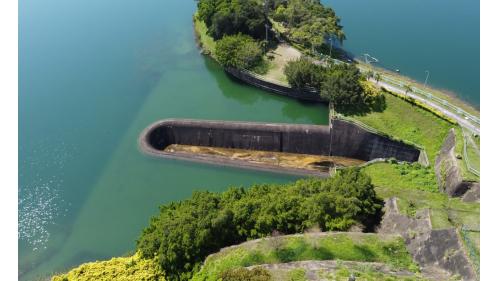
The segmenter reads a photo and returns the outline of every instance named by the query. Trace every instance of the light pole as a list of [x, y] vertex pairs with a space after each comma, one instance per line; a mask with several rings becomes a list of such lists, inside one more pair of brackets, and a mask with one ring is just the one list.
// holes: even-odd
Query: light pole
[[266, 46], [266, 50], [267, 52], [268, 40], [268, 30], [269, 26], [266, 22], [265, 25], [265, 32], [266, 38], [265, 42]]
[[424, 83], [424, 87], [426, 87], [426, 86], [430, 72], [428, 70], [424, 71], [427, 73], [426, 78]]

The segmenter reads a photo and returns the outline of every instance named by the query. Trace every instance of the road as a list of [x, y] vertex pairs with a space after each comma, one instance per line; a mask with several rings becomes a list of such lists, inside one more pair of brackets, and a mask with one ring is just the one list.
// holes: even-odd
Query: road
[[445, 115], [457, 121], [462, 127], [466, 128], [475, 134], [480, 135], [480, 130], [479, 126], [473, 125], [470, 121], [459, 115], [441, 106], [418, 95], [411, 92], [406, 93], [404, 89], [397, 87], [382, 81], [377, 81], [371, 77], [370, 82], [383, 87], [390, 91], [398, 93], [409, 96], [439, 111]]

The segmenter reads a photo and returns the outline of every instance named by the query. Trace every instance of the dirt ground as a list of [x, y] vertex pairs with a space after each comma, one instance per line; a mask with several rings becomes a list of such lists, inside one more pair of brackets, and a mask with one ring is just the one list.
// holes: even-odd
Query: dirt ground
[[366, 161], [342, 157], [301, 154], [288, 153], [280, 152], [262, 151], [238, 149], [211, 147], [200, 146], [180, 145], [175, 144], [167, 147], [164, 151], [173, 152], [186, 152], [199, 154], [212, 155], [231, 159], [248, 161], [248, 162], [268, 164], [289, 168], [294, 168], [323, 171], [328, 171], [330, 167], [343, 167], [359, 165]]
[[276, 80], [282, 82], [287, 82], [286, 78], [284, 74], [284, 68], [288, 61], [295, 60], [299, 59], [301, 55], [300, 51], [287, 44], [281, 44], [278, 45], [276, 49], [268, 52], [266, 56], [274, 58], [269, 59], [270, 64], [270, 68], [268, 72], [263, 76], [267, 79], [271, 81]]

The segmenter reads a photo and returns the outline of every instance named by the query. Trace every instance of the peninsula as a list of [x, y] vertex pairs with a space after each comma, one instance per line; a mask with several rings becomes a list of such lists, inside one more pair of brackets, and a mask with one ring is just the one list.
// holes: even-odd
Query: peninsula
[[475, 110], [458, 106], [445, 96], [420, 90], [418, 85], [372, 66], [355, 61], [338, 48], [347, 37], [334, 10], [325, 6], [318, 0], [198, 0], [198, 9], [193, 18], [195, 33], [202, 53], [217, 61], [236, 82], [249, 84], [270, 93], [329, 106], [328, 125], [314, 125], [183, 119], [158, 120], [146, 128], [139, 137], [139, 147], [147, 158], [153, 156], [310, 176], [287, 184], [258, 184], [248, 188], [231, 187], [222, 192], [197, 191], [190, 198], [164, 204], [139, 236], [134, 253], [125, 257], [85, 264], [54, 277], [52, 281], [73, 280], [158, 280], [229, 281], [252, 280], [478, 280], [480, 256], [479, 119]]

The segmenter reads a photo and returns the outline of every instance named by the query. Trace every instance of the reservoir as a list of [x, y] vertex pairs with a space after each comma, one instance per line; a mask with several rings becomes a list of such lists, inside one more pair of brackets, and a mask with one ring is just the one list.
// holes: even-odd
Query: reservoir
[[[191, 17], [196, 8], [196, 1], [169, 0], [125, 1], [111, 0], [107, 1], [21, 0], [19, 5], [19, 274], [21, 280], [29, 280], [68, 268], [80, 263], [125, 254], [134, 249], [134, 242], [151, 215], [156, 214], [160, 204], [189, 197], [196, 190], [222, 191], [231, 185], [244, 186], [265, 182], [287, 182], [297, 179], [292, 176], [147, 157], [138, 150], [137, 139], [142, 129], [157, 120], [169, 118], [184, 118], [324, 125], [328, 124], [327, 106], [299, 102], [285, 97], [275, 96], [231, 80], [217, 64], [199, 54], [194, 40]], [[395, 1], [381, 0], [373, 13], [363, 12], [361, 4], [348, 5], [353, 1], [341, 0], [335, 3], [338, 14], [342, 16], [348, 38], [346, 48], [354, 53], [370, 52], [388, 67], [397, 67], [415, 79], [422, 80], [424, 69], [415, 66], [417, 61], [426, 59], [432, 50], [422, 48], [460, 48], [477, 41], [464, 33], [471, 26], [467, 17], [440, 27], [446, 37], [462, 30], [461, 40], [448, 45], [446, 38], [440, 38], [440, 47], [417, 40], [421, 47], [411, 44], [414, 56], [402, 56], [385, 48], [403, 48], [382, 38], [408, 38], [416, 34], [409, 29], [395, 36], [394, 30], [382, 29], [376, 41], [366, 29], [368, 17], [382, 21], [405, 16], [420, 28], [425, 17], [413, 7], [410, 12], [393, 15]], [[430, 84], [454, 90], [468, 100], [479, 103], [479, 92], [462, 86], [463, 79], [455, 79], [464, 69], [472, 69], [471, 85], [479, 85], [479, 53], [473, 49], [467, 59], [443, 70], [440, 59], [453, 60], [450, 49], [429, 62]], [[459, 0], [452, 5], [455, 10], [458, 6], [479, 11], [479, 2]], [[433, 14], [443, 4], [425, 0]], [[475, 37], [478, 28], [467, 33]], [[440, 9], [444, 17], [452, 17]]]

